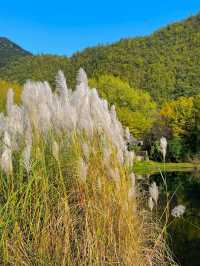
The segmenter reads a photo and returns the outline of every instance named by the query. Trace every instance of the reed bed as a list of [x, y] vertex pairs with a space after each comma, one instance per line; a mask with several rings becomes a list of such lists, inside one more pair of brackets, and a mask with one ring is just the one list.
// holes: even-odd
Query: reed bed
[[127, 150], [126, 142], [130, 136], [128, 129], [124, 130], [116, 115], [114, 106], [110, 108], [106, 101], [99, 98], [97, 91], [89, 88], [85, 72], [81, 69], [77, 76], [77, 85], [74, 91], [67, 88], [65, 77], [61, 70], [56, 77], [56, 87], [53, 93], [47, 82], [36, 82], [28, 81], [23, 88], [21, 105], [14, 105], [12, 89], [8, 93], [6, 114], [0, 114], [0, 137], [1, 141], [0, 154], [0, 265], [6, 265], [93, 265], [173, 265], [164, 240], [164, 232], [146, 206], [148, 200], [137, 184], [132, 168], [134, 153]]

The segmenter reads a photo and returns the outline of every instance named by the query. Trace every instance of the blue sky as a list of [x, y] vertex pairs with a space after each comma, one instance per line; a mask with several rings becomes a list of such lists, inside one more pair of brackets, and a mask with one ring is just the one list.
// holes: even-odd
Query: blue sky
[[96, 1], [87, 0], [83, 1], [67, 0], [58, 0], [54, 1], [48, 0], [10, 0], [1, 2], [0, 7], [0, 35], [9, 38], [20, 45], [24, 48], [36, 54], [41, 53], [47, 53], [65, 55], [70, 55], [74, 52], [81, 50], [89, 46], [93, 46], [99, 44], [104, 44], [113, 42], [125, 37], [131, 37], [149, 34], [155, 30], [167, 24], [187, 17], [200, 11], [200, 0], [122, 0], [104, 0]]

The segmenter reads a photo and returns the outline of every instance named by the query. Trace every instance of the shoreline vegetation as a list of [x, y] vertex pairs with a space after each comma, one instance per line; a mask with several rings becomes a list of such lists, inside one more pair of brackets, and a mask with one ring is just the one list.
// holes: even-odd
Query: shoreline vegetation
[[152, 174], [162, 172], [187, 172], [200, 171], [200, 163], [187, 162], [175, 163], [167, 162], [167, 163], [152, 161], [147, 161], [145, 162], [135, 162], [133, 166], [133, 171], [137, 174]]

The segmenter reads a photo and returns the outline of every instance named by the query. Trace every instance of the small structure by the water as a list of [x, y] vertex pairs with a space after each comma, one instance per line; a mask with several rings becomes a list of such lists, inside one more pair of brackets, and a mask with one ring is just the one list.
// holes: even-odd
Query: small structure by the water
[[138, 140], [131, 135], [130, 135], [129, 139], [127, 141], [127, 146], [129, 150], [134, 149], [134, 147], [142, 147], [143, 145], [143, 141], [139, 140]]
[[149, 160], [148, 153], [145, 149], [145, 151], [141, 150], [142, 146], [143, 146], [143, 142], [142, 140], [138, 140], [131, 135], [129, 131], [127, 132], [125, 133], [127, 133], [126, 140], [127, 147], [129, 151], [134, 150], [136, 154], [135, 159], [135, 161], [147, 161]]
[[145, 151], [138, 151], [136, 154], [135, 160], [138, 161], [149, 161], [149, 158], [148, 153], [145, 149]]

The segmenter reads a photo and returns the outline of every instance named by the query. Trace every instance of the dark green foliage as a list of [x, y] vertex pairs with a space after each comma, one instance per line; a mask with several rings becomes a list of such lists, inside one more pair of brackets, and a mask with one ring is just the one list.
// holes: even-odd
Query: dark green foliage
[[191, 153], [200, 155], [200, 94], [199, 94], [193, 98], [193, 114], [194, 120], [191, 124], [186, 137], [186, 140], [188, 148], [191, 152]]
[[40, 56], [35, 56], [21, 57], [16, 60], [12, 61], [9, 65], [2, 68], [0, 76], [5, 80], [14, 81], [18, 82], [19, 84], [23, 84], [27, 79], [38, 80], [44, 81], [45, 80], [49, 81], [54, 86], [55, 75], [57, 74], [58, 70], [62, 69], [65, 73], [68, 80], [75, 80], [75, 76], [73, 76], [72, 71], [68, 57], [63, 57], [47, 55], [42, 55]]
[[163, 158], [162, 159], [162, 155], [160, 149], [160, 143], [158, 139], [156, 142], [155, 140], [154, 144], [153, 142], [150, 148], [150, 159], [161, 162]]
[[178, 162], [182, 161], [182, 160], [187, 152], [184, 145], [183, 140], [179, 137], [175, 137], [170, 140], [169, 139], [168, 146], [168, 156], [170, 159], [170, 161], [173, 161]]

